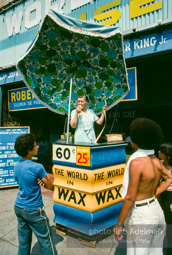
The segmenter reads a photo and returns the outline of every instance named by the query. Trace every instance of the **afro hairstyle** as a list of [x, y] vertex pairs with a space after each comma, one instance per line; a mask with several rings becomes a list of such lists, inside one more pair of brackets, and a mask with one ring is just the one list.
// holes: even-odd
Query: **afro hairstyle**
[[130, 126], [130, 135], [132, 142], [134, 142], [139, 148], [144, 149], [158, 149], [162, 141], [163, 137], [163, 133], [161, 127], [155, 122], [150, 119], [144, 118], [138, 118], [134, 120], [133, 120]]

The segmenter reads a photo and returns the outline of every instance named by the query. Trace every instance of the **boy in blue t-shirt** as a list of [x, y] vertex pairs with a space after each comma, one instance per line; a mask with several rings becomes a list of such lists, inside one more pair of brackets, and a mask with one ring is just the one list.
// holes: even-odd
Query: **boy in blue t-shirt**
[[15, 175], [15, 179], [19, 185], [19, 191], [15, 203], [14, 208], [18, 221], [18, 232], [19, 246], [18, 255], [29, 255], [30, 253], [32, 237], [32, 231], [33, 231], [39, 242], [43, 255], [55, 255], [55, 252], [51, 237], [49, 225], [49, 221], [45, 213], [43, 206], [43, 202], [40, 187], [38, 183], [43, 184], [45, 188], [52, 190], [54, 189], [53, 184], [50, 178], [44, 168], [42, 164], [36, 163], [32, 161], [32, 157], [37, 155], [38, 149], [39, 147], [36, 143], [36, 137], [32, 134], [27, 134], [19, 136], [16, 140], [15, 145], [15, 149], [18, 155], [23, 158], [16, 164], [14, 169]]

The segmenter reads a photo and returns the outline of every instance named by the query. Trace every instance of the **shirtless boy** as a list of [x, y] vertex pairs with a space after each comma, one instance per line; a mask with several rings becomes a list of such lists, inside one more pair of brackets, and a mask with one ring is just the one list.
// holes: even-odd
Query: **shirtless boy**
[[[163, 212], [155, 196], [164, 191], [172, 182], [171, 176], [154, 154], [154, 149], [158, 148], [162, 141], [163, 134], [159, 125], [150, 119], [138, 118], [131, 123], [130, 131], [130, 135], [132, 143], [132, 147], [137, 150], [129, 159], [124, 176], [122, 194], [124, 201], [118, 221], [113, 230], [118, 240], [123, 239], [122, 230], [122, 226], [124, 225], [127, 232], [127, 254], [142, 255], [154, 254], [158, 255], [162, 254], [163, 241], [165, 230], [165, 221]], [[162, 177], [164, 182], [159, 183]]]

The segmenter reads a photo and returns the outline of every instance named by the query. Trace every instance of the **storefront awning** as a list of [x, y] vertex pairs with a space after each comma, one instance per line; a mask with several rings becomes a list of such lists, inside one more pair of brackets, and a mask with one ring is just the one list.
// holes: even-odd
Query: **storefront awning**
[[13, 71], [8, 71], [0, 73], [0, 85], [3, 85], [12, 83], [20, 81], [22, 81], [22, 79], [18, 72], [15, 70], [11, 70]]

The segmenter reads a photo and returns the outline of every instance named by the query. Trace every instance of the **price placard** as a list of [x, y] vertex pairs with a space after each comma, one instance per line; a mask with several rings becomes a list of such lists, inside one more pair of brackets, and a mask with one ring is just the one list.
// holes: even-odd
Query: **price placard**
[[58, 145], [54, 144], [56, 145], [53, 145], [53, 160], [58, 161], [74, 163], [76, 163], [76, 147], [74, 146]]
[[79, 165], [86, 166], [90, 166], [90, 148], [88, 147], [81, 147], [77, 146], [76, 149], [76, 160], [77, 158], [76, 162], [77, 160], [76, 164]]

